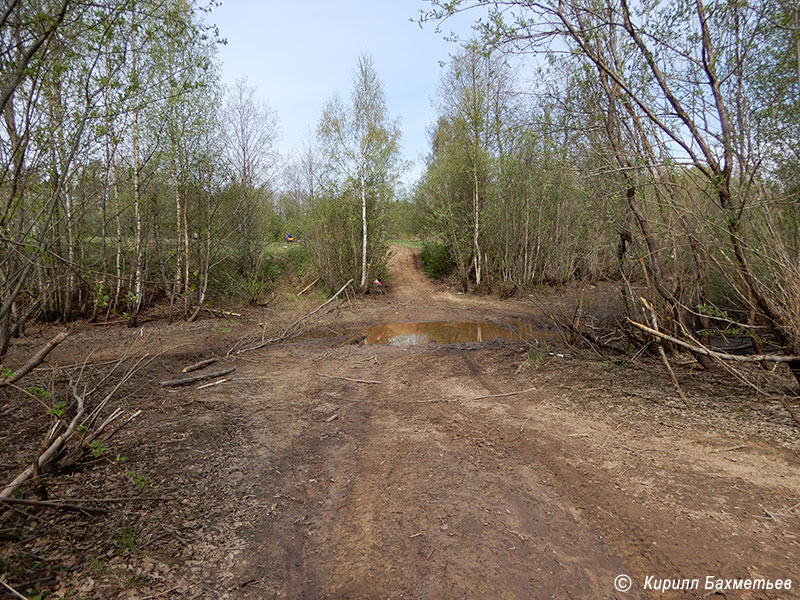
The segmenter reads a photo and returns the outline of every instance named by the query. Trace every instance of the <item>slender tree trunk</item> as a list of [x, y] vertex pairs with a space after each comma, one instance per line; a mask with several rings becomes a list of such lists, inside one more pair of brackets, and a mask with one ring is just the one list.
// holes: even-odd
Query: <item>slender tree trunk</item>
[[202, 281], [200, 287], [198, 305], [202, 306], [205, 300], [208, 284], [211, 259], [212, 237], [212, 223], [213, 217], [211, 189], [211, 177], [209, 172], [208, 189], [205, 191], [207, 204], [207, 209], [205, 249], [205, 259], [203, 262]]
[[178, 162], [176, 157], [174, 167], [173, 182], [175, 193], [176, 217], [176, 263], [173, 287], [173, 295], [172, 302], [181, 292], [181, 280], [183, 272], [182, 265], [182, 249], [183, 235], [182, 228], [184, 220], [182, 213], [182, 202], [178, 179]]
[[183, 283], [184, 297], [184, 313], [188, 312], [189, 304], [189, 293], [190, 285], [189, 281], [190, 269], [190, 250], [189, 243], [188, 220], [187, 214], [188, 212], [188, 198], [184, 196], [183, 209], [182, 213], [183, 215], [184, 253], [184, 279]]
[[116, 175], [114, 168], [114, 159], [112, 154], [112, 161], [111, 170], [113, 181], [113, 186], [115, 205], [115, 222], [116, 226], [115, 255], [115, 288], [113, 301], [109, 306], [109, 312], [117, 309], [120, 295], [123, 278], [122, 260], [123, 242], [121, 215], [121, 207], [119, 195], [119, 188]]
[[65, 240], [67, 253], [67, 258], [70, 264], [65, 267], [65, 279], [64, 296], [62, 306], [62, 319], [66, 322], [71, 311], [71, 305], [74, 281], [71, 265], [74, 261], [73, 228], [73, 213], [72, 196], [70, 186], [65, 186], [63, 194], [64, 196], [64, 204]]
[[480, 288], [481, 282], [481, 250], [479, 242], [479, 184], [477, 168], [477, 160], [473, 169], [473, 242], [474, 258], [473, 263], [475, 271], [476, 282], [476, 286]]
[[142, 236], [142, 222], [140, 188], [140, 166], [139, 129], [139, 108], [135, 107], [133, 115], [133, 198], [135, 227], [134, 250], [134, 267], [133, 292], [134, 297], [132, 302], [130, 326], [135, 326], [141, 303], [143, 267]]
[[363, 292], [367, 286], [367, 236], [368, 232], [367, 227], [367, 202], [366, 185], [364, 169], [366, 159], [362, 148], [361, 159], [361, 165], [359, 171], [361, 194], [362, 230], [362, 252], [361, 269], [362, 273], [361, 282], [361, 288]]
[[530, 283], [530, 249], [529, 228], [530, 230], [529, 221], [529, 199], [526, 193], [524, 207], [524, 241], [523, 274], [523, 279], [525, 283]]

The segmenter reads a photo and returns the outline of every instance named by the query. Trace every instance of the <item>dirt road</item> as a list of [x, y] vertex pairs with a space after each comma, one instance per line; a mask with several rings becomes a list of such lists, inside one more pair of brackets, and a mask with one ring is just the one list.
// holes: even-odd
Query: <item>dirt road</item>
[[[548, 324], [541, 310], [529, 303], [453, 295], [422, 276], [417, 253], [395, 246], [393, 291], [378, 300], [359, 301], [332, 323], [327, 337], [274, 346], [243, 356], [234, 382], [201, 390], [183, 389], [154, 401], [149, 439], [160, 440], [157, 456], [142, 449], [137, 458], [150, 461], [152, 478], [183, 497], [180, 528], [143, 546], [135, 561], [151, 560], [149, 587], [131, 593], [166, 593], [165, 597], [228, 598], [658, 598], [788, 598], [800, 596], [800, 474], [797, 435], [777, 410], [761, 424], [738, 410], [746, 393], [721, 375], [687, 388], [699, 405], [694, 413], [684, 411], [657, 363], [641, 359], [626, 368], [542, 339], [537, 347], [494, 342], [423, 346], [341, 345], [342, 341], [373, 323], [418, 320], [528, 319], [544, 329]], [[792, 579], [792, 591], [720, 591], [703, 589], [706, 577]], [[665, 594], [644, 588], [647, 576], [662, 579], [699, 578], [699, 589]], [[614, 580], [621, 573], [630, 576], [633, 585], [626, 594], [615, 590]]]

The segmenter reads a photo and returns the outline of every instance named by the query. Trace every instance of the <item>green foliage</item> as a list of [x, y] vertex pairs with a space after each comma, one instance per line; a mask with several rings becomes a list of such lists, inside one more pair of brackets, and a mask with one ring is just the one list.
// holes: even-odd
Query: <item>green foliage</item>
[[[352, 277], [357, 282], [361, 272], [362, 242], [362, 226], [357, 188], [351, 183], [342, 189], [330, 187], [313, 202], [307, 221], [308, 243], [314, 268], [329, 289], [337, 289]], [[382, 203], [374, 202], [368, 208], [368, 221], [372, 224], [368, 230], [367, 255], [369, 259], [369, 278], [384, 279], [388, 271], [388, 248], [383, 227]]]
[[296, 242], [292, 243], [272, 242], [265, 246], [254, 266], [241, 275], [231, 262], [226, 262], [227, 268], [220, 267], [220, 274], [226, 282], [223, 293], [227, 296], [239, 298], [251, 304], [260, 304], [269, 300], [274, 290], [284, 281], [288, 281], [292, 285], [306, 277], [313, 267], [310, 252], [305, 244]]
[[424, 219], [420, 205], [412, 200], [397, 200], [386, 203], [386, 235], [390, 238], [415, 238], [423, 233]]
[[521, 364], [518, 370], [524, 370], [530, 368], [537, 368], [546, 362], [553, 354], [552, 349], [548, 346], [540, 346], [542, 347], [537, 347], [527, 353], [525, 360]]
[[145, 476], [138, 474], [131, 470], [126, 469], [125, 474], [133, 480], [139, 489], [144, 489], [150, 482], [149, 478]]
[[350, 103], [347, 107], [336, 95], [326, 104], [317, 129], [318, 137], [334, 176], [323, 198], [315, 198], [312, 204], [309, 237], [313, 247], [315, 263], [323, 280], [332, 288], [352, 278], [366, 287], [371, 279], [384, 277], [387, 261], [387, 248], [385, 243], [386, 203], [392, 200], [399, 167], [400, 124], [389, 117], [382, 84], [370, 56], [360, 55], [355, 69]]
[[111, 298], [110, 293], [105, 289], [104, 285], [104, 281], [99, 281], [94, 285], [93, 290], [95, 299], [95, 303], [97, 307], [102, 309], [107, 307]]
[[697, 309], [701, 314], [713, 317], [721, 318], [725, 319], [729, 319], [728, 311], [720, 309], [714, 305], [709, 303], [702, 303], [697, 305]]
[[421, 251], [425, 243], [419, 240], [407, 239], [391, 239], [387, 241], [391, 245], [397, 245], [409, 248], [413, 250]]
[[[252, 272], [239, 279], [235, 288], [232, 289], [235, 291], [234, 295], [244, 299], [251, 304], [258, 304], [266, 300], [268, 292], [271, 288], [270, 281], [266, 279], [259, 272]], [[219, 332], [215, 327], [215, 331]]]
[[747, 335], [747, 331], [743, 328], [739, 327], [730, 327], [723, 329], [719, 329], [715, 328], [698, 330], [695, 334], [703, 336], [707, 335], [727, 337], [732, 336], [743, 336]]
[[102, 558], [98, 557], [90, 557], [90, 563], [93, 573], [97, 576], [102, 575], [105, 571], [106, 567], [106, 563]]
[[101, 458], [105, 455], [108, 450], [108, 448], [102, 445], [102, 443], [98, 440], [93, 440], [89, 445], [93, 458]]
[[[30, 386], [26, 389], [31, 394], [43, 399], [50, 398], [51, 396], [50, 392], [49, 392], [43, 388], [36, 386]], [[65, 406], [66, 404], [62, 402], [57, 403]]]
[[46, 414], [60, 418], [63, 416], [67, 403], [63, 401], [59, 401], [52, 406], [47, 412]]
[[424, 242], [420, 253], [426, 275], [433, 279], [443, 279], [451, 275], [456, 270], [456, 264], [449, 248], [442, 243], [429, 241], [430, 242]]
[[260, 261], [261, 266], [260, 273], [262, 279], [274, 282], [282, 278], [302, 278], [306, 276], [311, 265], [310, 255], [306, 246], [302, 243], [294, 242], [290, 243], [277, 243], [268, 245], [262, 254]]

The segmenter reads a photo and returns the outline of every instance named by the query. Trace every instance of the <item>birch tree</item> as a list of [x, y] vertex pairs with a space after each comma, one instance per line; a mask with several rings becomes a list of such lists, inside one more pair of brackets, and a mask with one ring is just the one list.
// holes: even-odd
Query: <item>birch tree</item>
[[368, 285], [370, 264], [376, 257], [368, 257], [368, 241], [370, 233], [370, 214], [378, 199], [390, 191], [399, 165], [398, 161], [400, 134], [398, 122], [389, 117], [382, 85], [371, 57], [363, 53], [358, 59], [353, 80], [353, 86], [349, 105], [345, 105], [338, 96], [334, 96], [325, 106], [317, 130], [324, 151], [329, 160], [341, 177], [355, 182], [359, 193], [361, 224], [360, 285], [363, 292]]
[[[687, 315], [713, 316], [722, 329], [736, 322], [704, 309], [708, 277], [724, 284], [719, 300], [751, 308], [750, 325], [765, 324], [792, 355], [800, 351], [800, 276], [796, 228], [786, 216], [797, 201], [797, 186], [782, 179], [776, 165], [789, 174], [798, 164], [793, 135], [779, 141], [774, 138], [795, 130], [798, 83], [797, 8], [790, 3], [764, 1], [692, 0], [634, 4], [626, 0], [545, 0], [541, 2], [471, 0], [433, 1], [424, 19], [438, 20], [471, 7], [483, 6], [490, 14], [479, 25], [486, 47], [537, 54], [546, 62], [559, 52], [565, 60], [590, 72], [611, 154], [605, 174], [616, 174], [619, 189], [644, 250], [641, 257], [647, 281], [661, 307], [661, 324], [682, 334], [693, 335]], [[680, 264], [695, 274], [690, 278], [663, 266]], [[586, 115], [576, 115], [575, 126], [586, 126]]]
[[226, 156], [230, 180], [233, 184], [238, 201], [237, 208], [242, 255], [240, 269], [244, 275], [257, 261], [257, 250], [263, 243], [261, 223], [267, 210], [269, 188], [275, 174], [278, 155], [274, 148], [278, 134], [277, 114], [264, 102], [256, 97], [257, 90], [244, 80], [238, 80], [229, 92], [223, 115], [223, 123], [226, 142]]

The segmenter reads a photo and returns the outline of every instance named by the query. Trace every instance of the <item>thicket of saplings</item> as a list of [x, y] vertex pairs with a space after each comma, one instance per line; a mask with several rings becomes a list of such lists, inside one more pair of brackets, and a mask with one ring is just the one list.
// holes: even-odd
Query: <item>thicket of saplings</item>
[[[682, 347], [707, 365], [712, 358], [741, 363], [741, 357], [708, 350], [711, 336], [749, 338], [757, 354], [770, 344], [769, 363], [786, 362], [800, 374], [800, 273], [798, 223], [798, 148], [800, 84], [797, 7], [789, 2], [703, 3], [663, 3], [633, 8], [627, 2], [587, 3], [582, 0], [502, 3], [431, 0], [420, 20], [439, 22], [478, 6], [490, 14], [476, 25], [480, 37], [456, 54], [443, 76], [429, 162], [416, 196], [426, 211], [428, 229], [445, 248], [429, 248], [425, 254], [438, 261], [436, 272], [451, 270], [464, 287], [499, 287], [507, 294], [531, 284], [608, 277], [619, 279], [627, 314], [626, 335], [640, 345]], [[519, 85], [506, 59], [520, 54], [536, 57], [537, 71], [527, 70], [524, 87]]]

